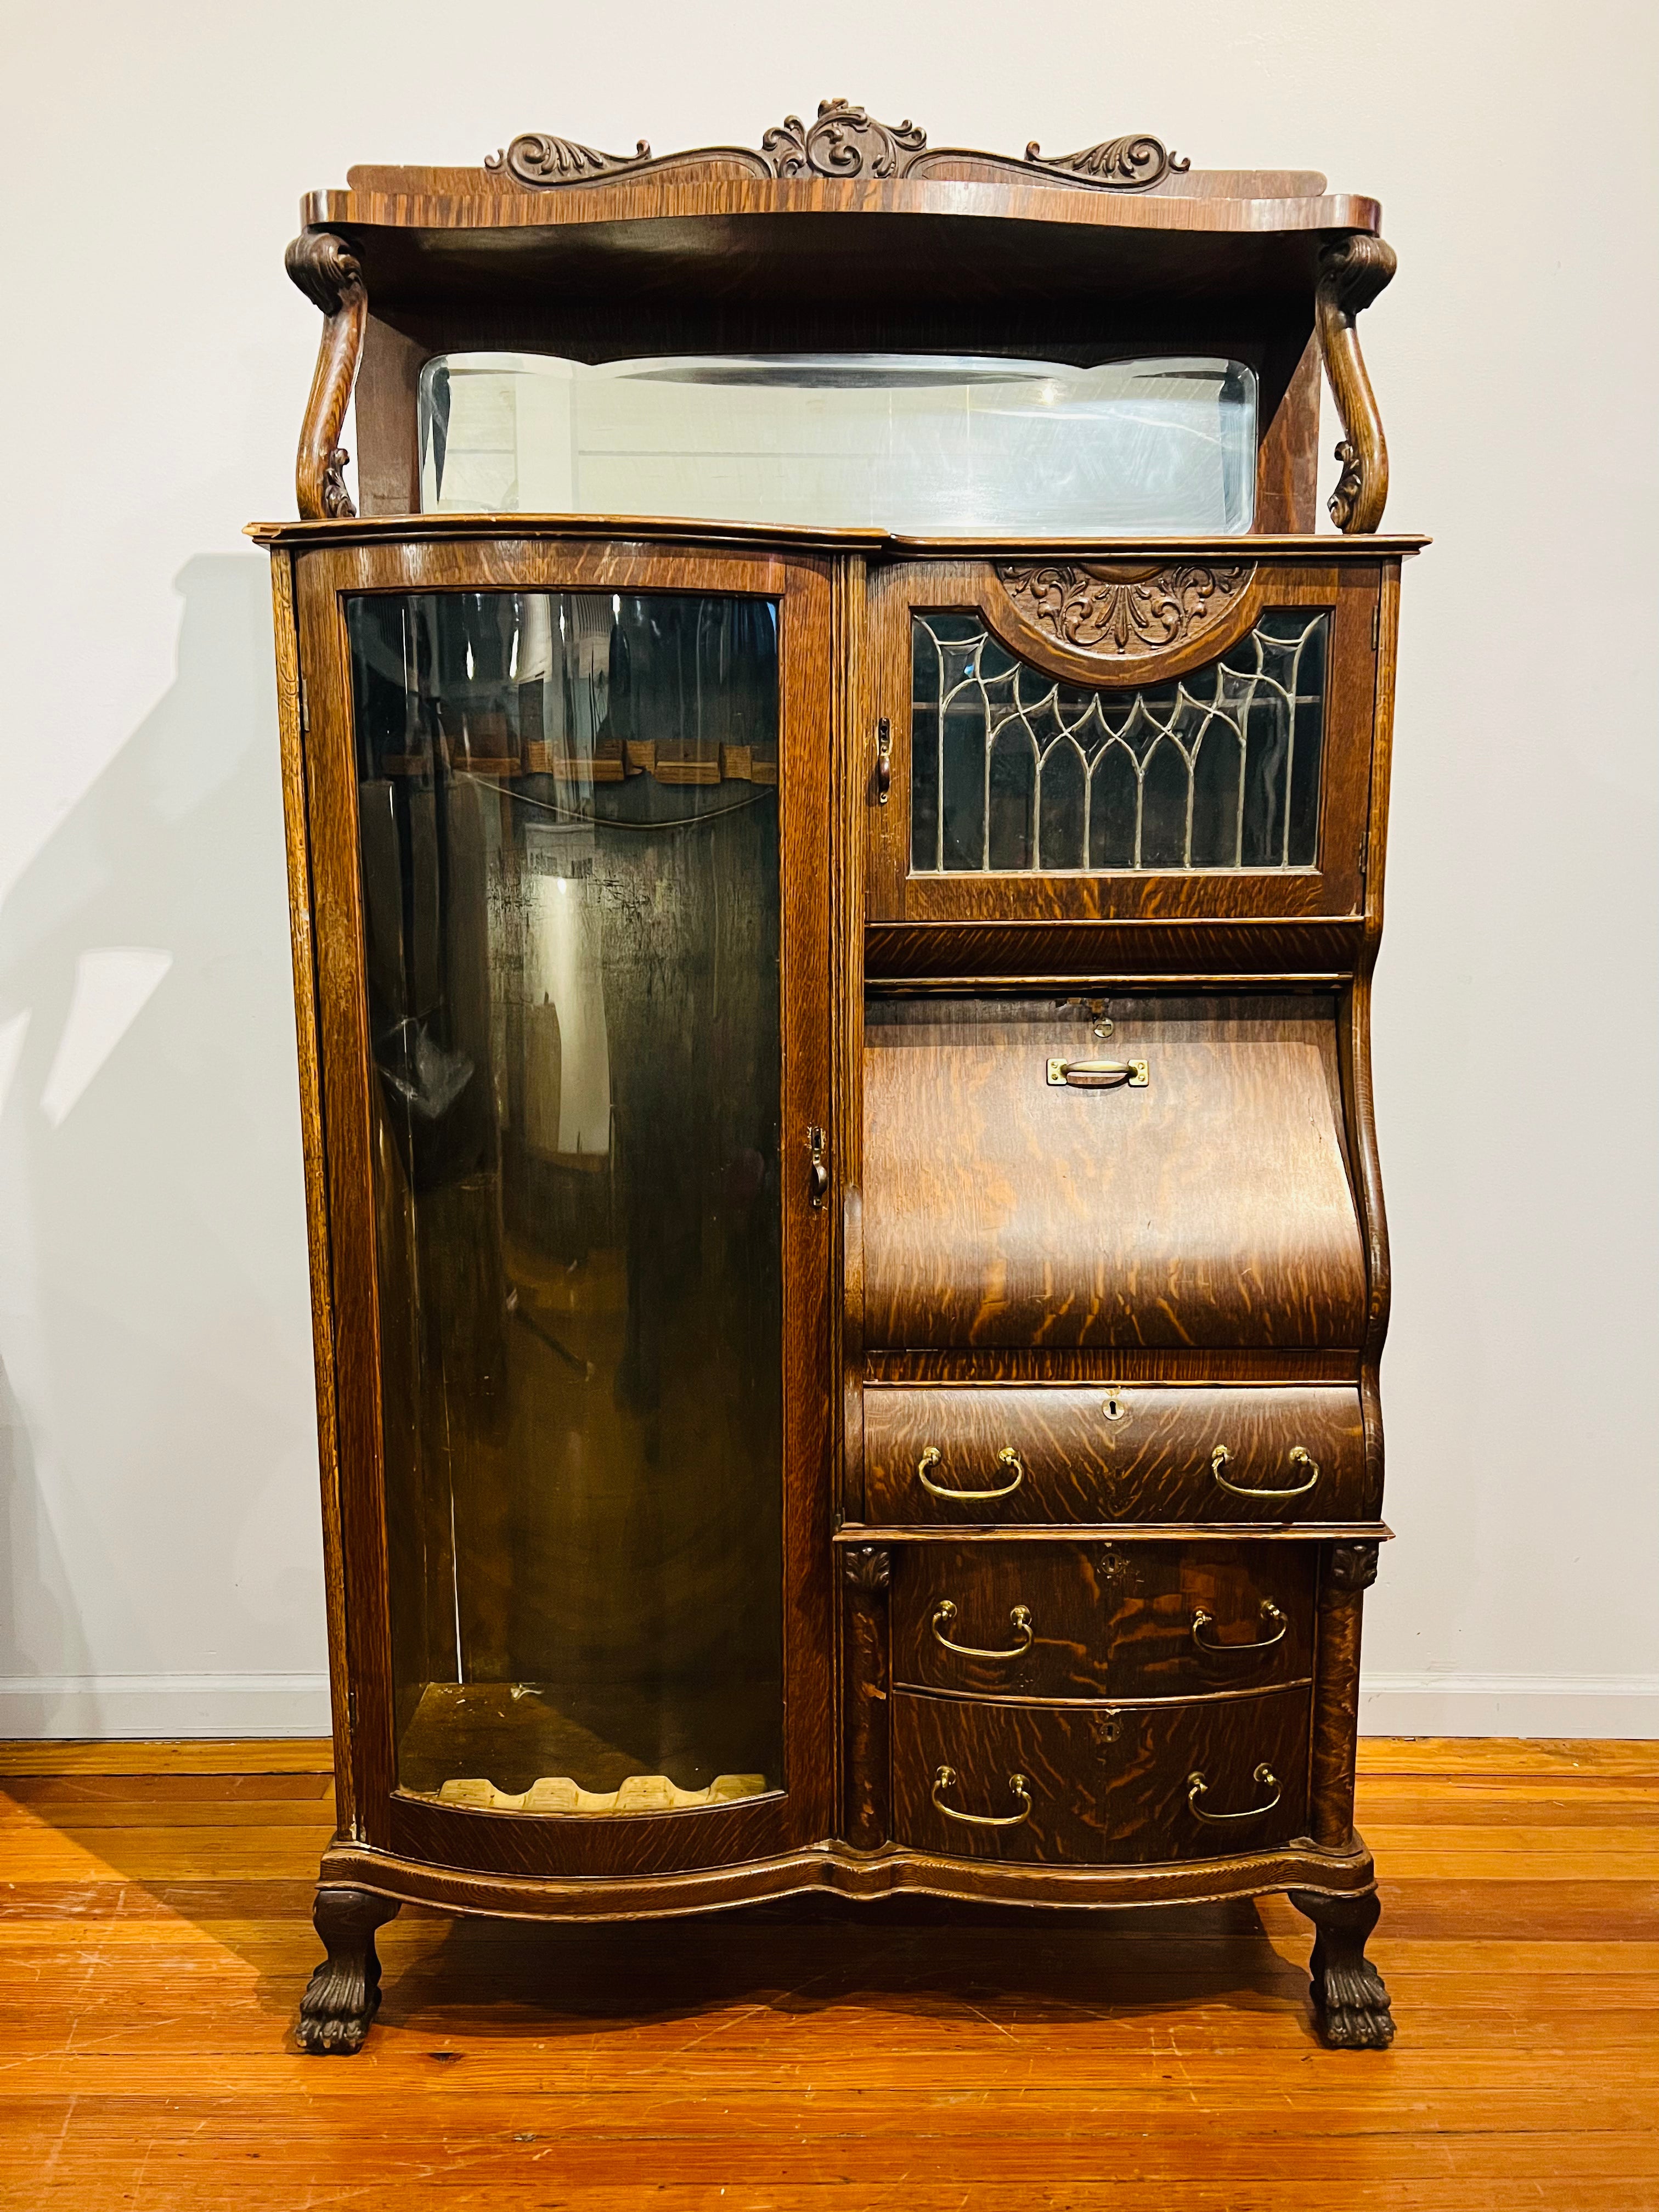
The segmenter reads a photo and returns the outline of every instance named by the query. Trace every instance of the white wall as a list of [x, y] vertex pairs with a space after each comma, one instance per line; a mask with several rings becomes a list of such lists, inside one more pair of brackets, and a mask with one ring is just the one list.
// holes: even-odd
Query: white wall
[[6, 264], [3, 759], [0, 763], [0, 1471], [10, 1538], [0, 1580], [0, 1734], [298, 1731], [327, 1727], [306, 1262], [264, 566], [239, 526], [292, 511], [291, 459], [319, 321], [280, 270], [301, 187], [339, 182], [354, 159], [471, 163], [524, 128], [558, 129], [611, 149], [737, 140], [842, 92], [947, 143], [1062, 149], [1147, 127], [1205, 166], [1308, 165], [1382, 199], [1402, 272], [1363, 326], [1395, 460], [1389, 520], [1437, 538], [1407, 575], [1388, 939], [1377, 981], [1377, 1091], [1395, 1252], [1395, 1328], [1385, 1368], [1394, 1546], [1368, 1608], [1370, 1727], [1527, 1733], [1659, 1733], [1654, 1357], [1655, 1158], [1654, 158], [1659, 18], [1638, 1], [1190, 0], [1174, 12], [1121, 0], [1028, 16], [977, 0], [849, 0], [826, 9], [507, 0], [470, 10], [425, 0], [73, 6], [9, 0]]

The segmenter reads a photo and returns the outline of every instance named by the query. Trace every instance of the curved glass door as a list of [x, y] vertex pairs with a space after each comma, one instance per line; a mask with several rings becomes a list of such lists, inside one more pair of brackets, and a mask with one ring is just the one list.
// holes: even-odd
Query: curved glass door
[[398, 1787], [452, 1804], [533, 1813], [626, 1814], [751, 1798], [781, 1787], [782, 1427], [777, 611], [769, 599], [684, 593], [363, 592], [349, 598], [371, 1054], [382, 1413]]

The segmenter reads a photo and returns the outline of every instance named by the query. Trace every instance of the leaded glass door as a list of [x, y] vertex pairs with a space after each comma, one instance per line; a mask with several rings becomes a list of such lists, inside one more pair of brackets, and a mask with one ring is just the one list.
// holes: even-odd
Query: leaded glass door
[[692, 1866], [822, 1832], [823, 1784], [787, 1726], [825, 1657], [801, 1632], [820, 1601], [826, 1302], [830, 1211], [815, 1183], [811, 1133], [828, 1126], [827, 728], [811, 663], [822, 647], [823, 577], [783, 562], [597, 562], [540, 549], [464, 565], [416, 547], [368, 564], [416, 573], [302, 592], [302, 617], [331, 629], [343, 682], [319, 858], [344, 902], [321, 953], [356, 998], [358, 1052], [324, 1073], [340, 1111], [361, 1120], [373, 1217], [341, 1220], [342, 1240], [374, 1285], [374, 1340], [340, 1339], [342, 1396], [363, 1395], [379, 1432], [369, 1460], [343, 1453], [343, 1483], [378, 1495], [388, 1698], [374, 1754], [410, 1847], [464, 1849], [479, 1813], [523, 1822], [538, 1862], [577, 1872], [592, 1852], [628, 1854], [635, 1822], [676, 1814], [670, 1861]]
[[1324, 916], [1356, 920], [1363, 908], [1370, 750], [1376, 709], [1372, 633], [1380, 611], [1376, 578], [1322, 564], [1164, 558], [1123, 564], [1025, 558], [1001, 562], [915, 562], [878, 574], [872, 592], [878, 715], [886, 732], [870, 835], [869, 915], [873, 922]]

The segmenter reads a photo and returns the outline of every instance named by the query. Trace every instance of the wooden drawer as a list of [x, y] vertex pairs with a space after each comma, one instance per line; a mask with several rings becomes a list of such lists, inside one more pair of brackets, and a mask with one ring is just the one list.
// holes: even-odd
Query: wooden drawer
[[1303, 1543], [1255, 1544], [1224, 1540], [1209, 1544], [953, 1543], [896, 1547], [891, 1603], [891, 1674], [897, 1686], [971, 1696], [1055, 1700], [1139, 1699], [1265, 1688], [1309, 1678], [1311, 1669], [1316, 1547]]
[[1374, 1516], [1382, 1501], [1369, 1495], [1358, 1392], [1350, 1385], [1198, 1386], [1151, 1383], [1127, 1385], [875, 1385], [864, 1391], [866, 1518], [890, 1525], [964, 1525], [1127, 1522], [1318, 1524]]
[[[1366, 1328], [1366, 1268], [1346, 1158], [1334, 1000], [1113, 998], [1097, 1024], [1080, 1002], [873, 999], [866, 1007], [864, 1065], [863, 1336], [866, 1348], [1358, 1346]], [[1134, 1070], [1134, 1081], [1088, 1074], [1102, 1067]]]
[[[957, 1856], [1086, 1865], [1146, 1864], [1217, 1857], [1279, 1845], [1306, 1831], [1310, 1691], [1296, 1686], [1249, 1698], [1222, 1697], [1158, 1705], [1021, 1706], [896, 1692], [891, 1702], [895, 1834], [900, 1844]], [[1026, 1811], [1012, 1778], [1023, 1777]]]

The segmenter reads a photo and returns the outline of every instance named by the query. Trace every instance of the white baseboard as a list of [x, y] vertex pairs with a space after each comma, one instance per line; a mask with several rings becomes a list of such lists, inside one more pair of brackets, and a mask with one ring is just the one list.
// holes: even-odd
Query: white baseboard
[[0, 1737], [16, 1739], [80, 1738], [161, 1740], [199, 1737], [296, 1737], [328, 1735], [332, 1729], [327, 1677], [323, 1672], [241, 1674], [114, 1674], [0, 1678]]
[[1373, 1673], [1362, 1674], [1359, 1728], [1364, 1735], [1470, 1736], [1569, 1738], [1659, 1738], [1659, 1674], [1516, 1675], [1452, 1672]]
[[[327, 1735], [331, 1727], [327, 1679], [322, 1673], [236, 1674], [122, 1674], [0, 1678], [0, 1737], [148, 1739]], [[1659, 1739], [1659, 1674], [1540, 1676], [1431, 1672], [1365, 1674], [1362, 1684], [1360, 1729], [1368, 1735]]]

